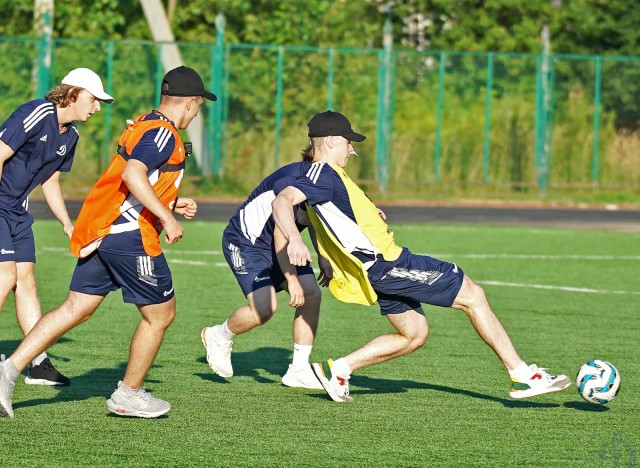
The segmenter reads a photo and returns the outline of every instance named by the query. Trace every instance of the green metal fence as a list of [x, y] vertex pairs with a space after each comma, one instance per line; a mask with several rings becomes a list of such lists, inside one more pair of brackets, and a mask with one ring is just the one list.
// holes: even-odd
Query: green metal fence
[[[215, 43], [177, 43], [184, 63], [198, 70], [220, 99], [203, 108], [205, 143], [199, 168], [192, 164], [191, 171], [233, 179], [251, 185], [280, 165], [299, 159], [299, 151], [307, 144], [306, 124], [313, 114], [330, 108], [345, 113], [367, 140], [356, 147], [361, 157], [352, 162], [351, 174], [369, 189], [392, 196], [429, 195], [445, 189], [463, 191], [466, 187], [479, 186], [545, 193], [549, 188], [584, 188], [640, 190], [640, 143], [638, 139], [640, 58], [626, 57], [407, 51], [393, 50], [388, 43], [384, 49], [329, 48], [238, 44], [225, 44], [222, 32]], [[75, 172], [95, 177], [112, 155], [126, 120], [158, 105], [160, 84], [163, 74], [160, 57], [164, 44], [131, 40], [112, 41], [0, 37], [0, 96], [0, 121], [24, 101], [41, 96], [70, 69], [86, 65], [100, 74], [108, 91], [117, 100], [82, 126]]]

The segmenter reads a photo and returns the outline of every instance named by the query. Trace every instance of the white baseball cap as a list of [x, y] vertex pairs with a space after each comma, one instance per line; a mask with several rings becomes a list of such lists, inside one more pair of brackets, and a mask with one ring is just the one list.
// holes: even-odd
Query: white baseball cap
[[63, 79], [61, 83], [72, 86], [83, 88], [86, 90], [99, 100], [109, 103], [113, 102], [115, 99], [104, 91], [101, 79], [97, 74], [90, 69], [86, 68], [77, 68], [70, 71]]

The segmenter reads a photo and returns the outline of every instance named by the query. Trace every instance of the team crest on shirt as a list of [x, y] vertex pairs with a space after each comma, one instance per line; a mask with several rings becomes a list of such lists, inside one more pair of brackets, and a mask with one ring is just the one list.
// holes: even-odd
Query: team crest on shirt
[[66, 153], [66, 144], [61, 146], [60, 147], [58, 151], [56, 151], [56, 154], [60, 156], [64, 156]]

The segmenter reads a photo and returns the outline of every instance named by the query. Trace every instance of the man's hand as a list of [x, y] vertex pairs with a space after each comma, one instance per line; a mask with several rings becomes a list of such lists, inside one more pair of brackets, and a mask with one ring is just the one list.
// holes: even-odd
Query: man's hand
[[175, 202], [175, 206], [173, 206], [173, 210], [178, 214], [182, 215], [186, 219], [192, 219], [195, 215], [197, 211], [197, 204], [193, 199], [185, 197], [178, 197]]
[[312, 259], [309, 251], [307, 247], [302, 240], [303, 239], [299, 236], [291, 238], [287, 247], [287, 253], [290, 264], [296, 266], [304, 266], [312, 262]]
[[330, 262], [325, 258], [319, 255], [318, 260], [318, 264], [320, 271], [319, 275], [317, 276], [318, 284], [323, 287], [327, 287], [333, 278], [333, 270]]
[[382, 220], [386, 221], [387, 218], [385, 213], [384, 212], [384, 211], [379, 208], [377, 208], [378, 213], [380, 217]]
[[71, 239], [74, 229], [74, 225], [72, 223], [68, 223], [68, 224], [63, 225], [63, 231], [65, 235], [67, 235], [68, 238]]
[[183, 228], [179, 222], [171, 214], [167, 221], [163, 223], [165, 234], [164, 238], [166, 243], [170, 245], [180, 240], [184, 232]]
[[295, 308], [298, 308], [303, 306], [305, 302], [304, 291], [302, 287], [299, 282], [297, 275], [290, 275], [287, 281], [287, 288], [290, 295], [290, 299], [288, 305]]

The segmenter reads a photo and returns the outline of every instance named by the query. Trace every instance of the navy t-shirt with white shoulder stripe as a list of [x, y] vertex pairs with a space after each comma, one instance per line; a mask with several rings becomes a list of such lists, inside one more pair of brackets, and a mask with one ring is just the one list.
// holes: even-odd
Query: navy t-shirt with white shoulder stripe
[[70, 123], [64, 133], [60, 133], [56, 107], [50, 100], [38, 99], [26, 103], [17, 108], [0, 126], [0, 140], [9, 146], [15, 153], [4, 164], [0, 181], [0, 210], [4, 216], [14, 221], [21, 222], [27, 220], [27, 200], [30, 193], [35, 187], [45, 182], [57, 171], [64, 172], [70, 171], [72, 165], [79, 134], [74, 122]]

